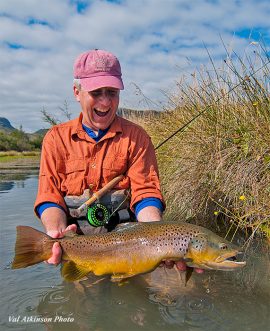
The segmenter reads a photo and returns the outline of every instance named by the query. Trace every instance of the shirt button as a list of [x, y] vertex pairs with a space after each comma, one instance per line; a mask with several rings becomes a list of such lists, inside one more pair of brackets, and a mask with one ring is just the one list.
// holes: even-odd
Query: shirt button
[[93, 163], [91, 166], [93, 168], [97, 167], [95, 166], [97, 165]]

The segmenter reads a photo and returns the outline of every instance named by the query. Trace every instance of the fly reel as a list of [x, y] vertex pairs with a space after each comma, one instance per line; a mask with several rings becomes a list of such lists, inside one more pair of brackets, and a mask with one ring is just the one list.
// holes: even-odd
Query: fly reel
[[87, 219], [90, 225], [97, 227], [103, 226], [109, 223], [110, 215], [108, 208], [104, 205], [99, 203], [96, 204], [92, 205], [88, 208], [87, 215]]

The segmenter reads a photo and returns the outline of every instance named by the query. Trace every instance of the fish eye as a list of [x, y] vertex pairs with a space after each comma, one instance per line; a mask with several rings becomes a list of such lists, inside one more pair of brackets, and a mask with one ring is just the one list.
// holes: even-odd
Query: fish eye
[[222, 242], [219, 246], [220, 249], [224, 250], [228, 249], [228, 248], [227, 244], [223, 243]]

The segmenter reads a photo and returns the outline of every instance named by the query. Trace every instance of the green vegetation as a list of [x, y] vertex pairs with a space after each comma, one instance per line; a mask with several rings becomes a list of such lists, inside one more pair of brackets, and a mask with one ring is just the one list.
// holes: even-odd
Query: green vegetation
[[[11, 126], [7, 127], [8, 126], [2, 125], [10, 122], [6, 119], [1, 117], [2, 121], [0, 124], [0, 151], [16, 151], [20, 152], [27, 151], [38, 151], [41, 149], [42, 141], [44, 136], [47, 131], [46, 129], [42, 129], [32, 134], [25, 133], [22, 129], [15, 129]], [[66, 120], [71, 120], [71, 114], [68, 109], [68, 104], [65, 100], [62, 107], [57, 107], [60, 115], [60, 119], [48, 113], [44, 107], [41, 111], [42, 118], [45, 123], [48, 123], [52, 126], [60, 123]]]
[[35, 134], [30, 135], [26, 133], [21, 129], [20, 130], [14, 129], [16, 130], [8, 131], [0, 131], [0, 151], [32, 151], [40, 149], [43, 137], [43, 135]]
[[39, 160], [40, 156], [40, 151], [26, 151], [22, 152], [12, 151], [5, 151], [7, 152], [0, 151], [0, 163], [10, 163], [15, 162], [18, 160]]
[[221, 69], [217, 69], [214, 65], [211, 70], [202, 70], [193, 74], [193, 81], [188, 81], [184, 79], [178, 83], [178, 92], [170, 97], [170, 109], [157, 116], [149, 115], [143, 119], [139, 117], [137, 121], [150, 133], [155, 147], [176, 130], [188, 123], [193, 118], [197, 118], [192, 123], [156, 151], [158, 159], [163, 191], [167, 204], [167, 210], [166, 217], [171, 218], [194, 218], [202, 224], [219, 226], [228, 225], [232, 231], [242, 228], [252, 235], [258, 232], [264, 233], [270, 237], [270, 131], [269, 58], [265, 55], [256, 54], [253, 63], [249, 57], [246, 64], [241, 59], [237, 58], [233, 61], [229, 56]]

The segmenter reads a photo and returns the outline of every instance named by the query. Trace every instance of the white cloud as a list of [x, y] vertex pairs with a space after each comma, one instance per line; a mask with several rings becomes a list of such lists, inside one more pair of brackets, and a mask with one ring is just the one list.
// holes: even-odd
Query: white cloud
[[35, 18], [41, 21], [46, 21], [50, 23], [55, 26], [65, 25], [66, 19], [73, 14], [73, 7], [69, 6], [68, 1], [56, 0], [37, 1], [35, 0], [14, 0], [10, 1], [0, 1], [0, 12], [7, 15], [12, 17], [17, 20], [27, 21], [30, 18]]
[[260, 28], [267, 37], [265, 41], [270, 42], [270, 26], [269, 21], [270, 7], [268, 1], [242, 0], [215, 1], [205, 0], [186, 1], [182, 0], [126, 0], [119, 4], [103, 1], [89, 1], [89, 6], [79, 14], [76, 10], [76, 2], [67, 0], [49, 0], [45, 1], [27, 0], [0, 1], [0, 67], [2, 75], [0, 90], [1, 104], [0, 115], [8, 118], [17, 128], [21, 123], [26, 131], [33, 131], [45, 125], [41, 120], [40, 110], [44, 107], [52, 113], [67, 100], [74, 115], [79, 112], [79, 107], [73, 99], [72, 90], [72, 69], [74, 60], [79, 53], [92, 48], [106, 49], [116, 54], [121, 62], [126, 89], [122, 94], [122, 105], [126, 107], [142, 107], [141, 96], [136, 94], [134, 83], [138, 85], [144, 94], [156, 103], [163, 99], [162, 91], [173, 90], [176, 81], [182, 74], [192, 72], [196, 66], [209, 61], [203, 42], [215, 61], [222, 61], [225, 55], [220, 36], [228, 46], [240, 54], [244, 53], [249, 43], [239, 35], [239, 31]]

